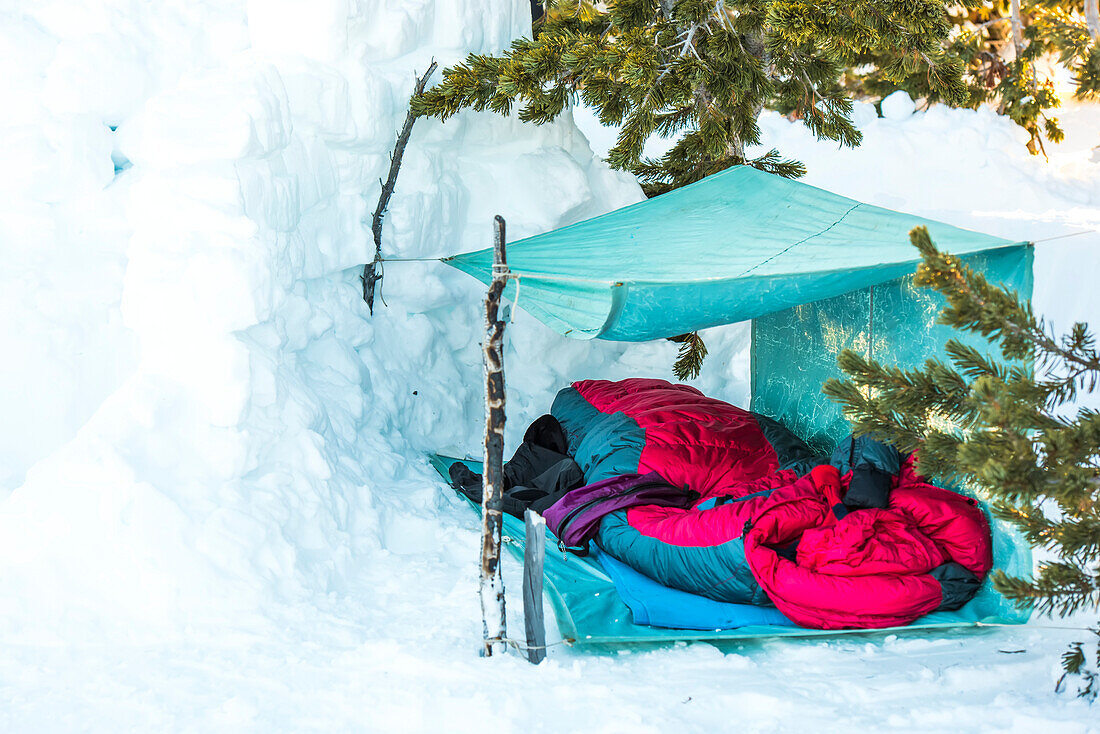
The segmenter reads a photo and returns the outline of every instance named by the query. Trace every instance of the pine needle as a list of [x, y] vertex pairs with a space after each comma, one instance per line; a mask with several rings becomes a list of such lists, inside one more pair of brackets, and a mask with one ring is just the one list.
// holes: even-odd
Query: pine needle
[[697, 332], [689, 333], [669, 338], [668, 340], [680, 344], [677, 359], [673, 366], [673, 372], [677, 379], [681, 381], [697, 378], [700, 373], [703, 362], [708, 353], [706, 345]]

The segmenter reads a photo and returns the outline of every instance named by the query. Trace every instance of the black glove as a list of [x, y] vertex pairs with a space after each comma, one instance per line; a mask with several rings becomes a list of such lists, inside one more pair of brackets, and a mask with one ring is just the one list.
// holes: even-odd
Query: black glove
[[856, 466], [852, 471], [851, 480], [843, 501], [844, 505], [851, 510], [869, 508], [884, 508], [888, 506], [892, 475], [886, 473], [869, 464], [862, 464]]

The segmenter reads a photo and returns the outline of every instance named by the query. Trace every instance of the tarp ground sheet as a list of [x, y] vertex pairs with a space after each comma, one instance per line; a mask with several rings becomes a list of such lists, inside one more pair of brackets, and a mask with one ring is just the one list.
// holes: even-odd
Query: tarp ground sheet
[[[655, 643], [697, 640], [729, 640], [784, 636], [806, 637], [940, 629], [988, 624], [1022, 623], [1028, 616], [1014, 610], [1006, 600], [991, 589], [988, 578], [976, 598], [957, 612], [935, 612], [919, 619], [908, 626], [873, 630], [820, 630], [789, 626], [759, 625], [710, 630], [675, 629], [635, 624], [630, 610], [620, 596], [611, 578], [593, 557], [580, 557], [559, 551], [556, 538], [547, 530], [547, 548], [544, 569], [544, 590], [553, 610], [562, 639], [581, 645], [600, 645], [630, 643]], [[525, 527], [521, 520], [506, 514], [503, 525], [504, 544], [519, 561], [523, 562]], [[449, 467], [460, 460], [477, 473], [481, 473], [481, 462], [431, 454], [430, 462], [445, 480], [449, 475]], [[1014, 549], [995, 542], [995, 561], [1003, 560], [1006, 549], [1010, 556]], [[471, 509], [480, 515], [480, 505], [470, 502]], [[514, 588], [519, 588], [519, 578], [511, 582]]]

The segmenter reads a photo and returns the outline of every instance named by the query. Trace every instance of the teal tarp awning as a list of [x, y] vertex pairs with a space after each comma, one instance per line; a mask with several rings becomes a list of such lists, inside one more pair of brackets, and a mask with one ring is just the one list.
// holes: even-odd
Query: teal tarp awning
[[[866, 204], [743, 165], [632, 206], [507, 245], [508, 266], [521, 279], [520, 306], [562, 334], [576, 338], [644, 341], [750, 319], [878, 284], [912, 273], [919, 258], [907, 236], [912, 227], [925, 225], [940, 248], [959, 256], [1015, 244], [1003, 239]], [[492, 248], [447, 258], [447, 263], [487, 283], [492, 275]]]

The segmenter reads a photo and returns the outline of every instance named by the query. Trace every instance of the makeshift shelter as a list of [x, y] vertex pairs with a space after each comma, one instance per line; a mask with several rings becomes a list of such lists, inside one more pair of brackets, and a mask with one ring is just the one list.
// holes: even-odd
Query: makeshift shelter
[[[830, 450], [849, 430], [838, 406], [820, 393], [826, 378], [840, 375], [835, 357], [848, 347], [887, 363], [910, 367], [942, 352], [947, 339], [961, 335], [934, 322], [942, 301], [936, 293], [912, 287], [912, 276], [920, 257], [907, 238], [912, 227], [926, 225], [936, 245], [1028, 298], [1032, 285], [1032, 246], [1009, 241], [863, 203], [743, 165], [653, 199], [507, 246], [507, 270], [512, 281], [506, 292], [519, 306], [564, 336], [640, 342], [746, 320], [752, 320], [752, 411], [777, 419], [819, 449]], [[839, 633], [766, 625], [706, 631], [673, 630], [635, 624], [612, 582], [608, 567], [593, 560], [554, 556], [546, 560], [547, 590], [564, 637], [584, 643]], [[987, 580], [980, 594], [958, 612], [933, 613], [910, 626], [921, 627], [1023, 622], [1027, 618], [993, 590]], [[1007, 525], [994, 520], [994, 567], [1018, 574], [1030, 572], [1030, 549]], [[494, 250], [488, 249], [444, 259], [447, 263], [489, 284], [494, 277]], [[518, 522], [505, 518], [506, 535], [521, 538]], [[436, 465], [444, 475], [450, 461], [437, 456]]]

